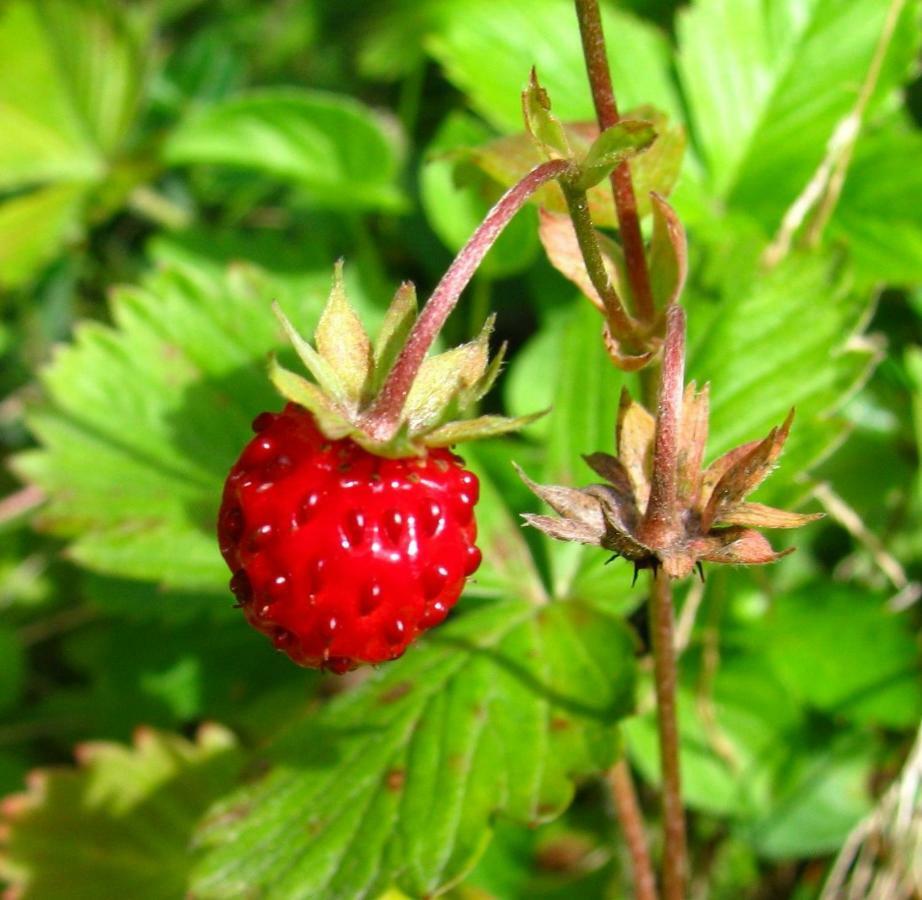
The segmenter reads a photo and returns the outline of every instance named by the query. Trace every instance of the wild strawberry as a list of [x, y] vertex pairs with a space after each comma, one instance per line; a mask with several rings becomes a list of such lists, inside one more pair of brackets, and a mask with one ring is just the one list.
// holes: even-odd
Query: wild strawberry
[[310, 412], [289, 403], [281, 414], [261, 414], [253, 424], [258, 434], [247, 446], [227, 480], [219, 523], [220, 548], [234, 575], [230, 584], [250, 623], [299, 664], [342, 672], [362, 663], [376, 663], [399, 657], [420, 632], [440, 623], [458, 600], [466, 579], [480, 564], [473, 509], [478, 497], [478, 478], [463, 468], [461, 459], [445, 449], [434, 449], [424, 457], [388, 459], [370, 453], [348, 438], [331, 442], [320, 432]]
[[526, 422], [493, 416], [464, 421], [450, 421], [484, 395], [497, 374], [502, 353], [490, 364], [487, 349], [490, 321], [475, 341], [423, 361], [395, 416], [393, 407], [378, 416], [374, 411], [417, 313], [412, 285], [401, 286], [373, 346], [345, 297], [341, 267], [337, 267], [331, 296], [315, 333], [316, 349], [299, 336], [277, 308], [277, 313], [314, 383], [271, 363], [270, 377], [289, 402], [280, 414], [261, 413], [252, 424], [256, 433], [228, 475], [218, 521], [219, 547], [232, 573], [230, 585], [249, 622], [300, 665], [344, 672], [364, 663], [377, 663], [399, 657], [421, 632], [441, 622], [459, 598], [466, 580], [480, 564], [474, 509], [479, 489], [478, 480], [447, 447], [462, 440], [508, 431]]

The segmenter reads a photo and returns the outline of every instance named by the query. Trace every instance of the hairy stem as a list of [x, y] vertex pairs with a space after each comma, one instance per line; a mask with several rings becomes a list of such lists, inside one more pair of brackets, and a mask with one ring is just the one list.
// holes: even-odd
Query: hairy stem
[[657, 900], [657, 894], [655, 878], [648, 848], [644, 824], [629, 766], [626, 760], [623, 756], [608, 773], [608, 779], [620, 825], [630, 854], [634, 887], [634, 897], [638, 900]]
[[[629, 164], [624, 162], [613, 170], [610, 178], [628, 275], [636, 306], [635, 312], [644, 322], [651, 323], [655, 313], [642, 234]], [[589, 80], [600, 130], [612, 127], [620, 120], [610, 74], [598, 0], [575, 0], [576, 10]]]
[[568, 209], [585, 266], [593, 286], [603, 302], [610, 330], [615, 337], [630, 342], [635, 333], [634, 324], [628, 316], [606, 270], [595, 230], [590, 216], [586, 192], [561, 182]]
[[663, 897], [667, 900], [682, 900], [685, 894], [686, 862], [685, 822], [682, 800], [679, 761], [679, 738], [676, 702], [676, 687], [677, 679], [671, 583], [665, 573], [660, 572], [652, 577], [649, 607], [652, 639], [662, 782], [662, 805], [664, 824], [664, 846], [662, 866]]
[[640, 533], [641, 539], [650, 546], [665, 546], [673, 540], [678, 522], [677, 489], [678, 444], [684, 384], [685, 318], [682, 308], [673, 304], [666, 312], [666, 335], [662, 356], [656, 415], [651, 491]]
[[566, 172], [570, 165], [567, 160], [555, 159], [533, 168], [519, 183], [512, 186], [488, 213], [448, 268], [423, 309], [374, 404], [365, 417], [365, 424], [370, 434], [381, 440], [388, 440], [396, 431], [410, 390], [429, 349], [484, 257], [505, 228], [531, 195], [543, 185]]

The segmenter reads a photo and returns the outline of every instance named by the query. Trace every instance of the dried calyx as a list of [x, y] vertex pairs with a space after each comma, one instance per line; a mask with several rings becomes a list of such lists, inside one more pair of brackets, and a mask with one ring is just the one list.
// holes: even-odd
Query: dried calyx
[[493, 384], [501, 368], [505, 345], [490, 361], [488, 345], [494, 318], [490, 317], [475, 340], [424, 360], [416, 373], [412, 386], [397, 412], [387, 409], [382, 412], [396, 424], [383, 431], [376, 415], [387, 379], [405, 346], [417, 317], [416, 291], [410, 282], [401, 283], [385, 316], [376, 340], [372, 342], [347, 298], [341, 262], [336, 265], [330, 295], [315, 332], [313, 346], [299, 334], [277, 305], [273, 307], [301, 361], [313, 377], [313, 381], [282, 367], [274, 357], [270, 363], [270, 378], [282, 395], [310, 411], [322, 432], [332, 441], [347, 437], [375, 455], [395, 458], [424, 454], [427, 447], [440, 447], [513, 431], [540, 415], [512, 418], [493, 415], [464, 419]]
[[656, 417], [622, 392], [616, 431], [617, 456], [597, 451], [584, 459], [606, 482], [580, 489], [534, 483], [519, 470], [527, 486], [558, 513], [559, 517], [525, 514], [526, 522], [556, 539], [596, 545], [634, 562], [635, 569], [661, 569], [672, 578], [686, 577], [704, 562], [747, 565], [771, 563], [793, 550], [776, 552], [757, 528], [795, 528], [818, 519], [822, 514], [797, 514], [745, 500], [771, 472], [787, 439], [793, 416], [793, 409], [782, 425], [772, 429], [764, 439], [739, 446], [702, 469], [708, 426], [708, 386], [698, 390], [694, 382], [684, 386], [685, 321], [680, 306], [669, 307]]

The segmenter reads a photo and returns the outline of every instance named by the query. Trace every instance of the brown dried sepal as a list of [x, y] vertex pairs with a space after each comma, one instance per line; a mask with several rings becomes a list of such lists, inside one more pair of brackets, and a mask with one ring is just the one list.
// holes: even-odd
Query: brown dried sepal
[[708, 431], [709, 390], [707, 384], [699, 391], [693, 382], [684, 387], [684, 317], [677, 306], [668, 309], [666, 342], [657, 418], [623, 391], [620, 403], [616, 431], [617, 457], [600, 451], [584, 457], [588, 465], [607, 482], [580, 489], [536, 484], [518, 470], [526, 485], [557, 512], [559, 517], [525, 514], [526, 522], [554, 538], [595, 545], [614, 552], [633, 562], [636, 568], [662, 569], [670, 578], [690, 575], [702, 562], [738, 565], [757, 565], [775, 562], [794, 549], [777, 552], [756, 528], [795, 528], [821, 518], [823, 514], [796, 514], [745, 500], [774, 469], [790, 430], [794, 410], [762, 440], [751, 442], [729, 451], [706, 468], [701, 468]]

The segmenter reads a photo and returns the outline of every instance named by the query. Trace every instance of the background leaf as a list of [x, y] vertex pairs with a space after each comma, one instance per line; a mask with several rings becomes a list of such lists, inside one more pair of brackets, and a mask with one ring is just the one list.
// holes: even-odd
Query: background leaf
[[[552, 102], [554, 114], [563, 121], [594, 120], [594, 112], [587, 82], [573, 7], [564, 0], [536, 0], [527, 4], [510, 0], [477, 0], [462, 4], [449, 4], [426, 46], [444, 69], [448, 79], [465, 93], [474, 109], [501, 131], [516, 133], [523, 128], [519, 95], [533, 65]], [[668, 77], [668, 47], [663, 35], [625, 12], [609, 6], [603, 10], [603, 23], [606, 33], [617, 37], [618, 52], [611, 55], [612, 77], [618, 88], [619, 103], [626, 109], [647, 102], [673, 116], [678, 108], [675, 90]]]
[[428, 637], [419, 647], [361, 687], [299, 725], [269, 752], [276, 768], [261, 782], [245, 789], [211, 813], [199, 838], [211, 849], [198, 871], [192, 895], [204, 898], [233, 897], [256, 886], [268, 899], [304, 892], [328, 896], [375, 896], [393, 882], [410, 895], [429, 894], [459, 878], [481, 854], [497, 812], [525, 822], [540, 822], [558, 814], [572, 799], [573, 780], [609, 765], [617, 749], [612, 724], [631, 703], [632, 655], [630, 635], [618, 621], [574, 603], [537, 607], [511, 600], [493, 602], [464, 614]]
[[138, 732], [132, 748], [108, 743], [83, 744], [78, 753], [80, 768], [35, 772], [27, 793], [7, 799], [3, 808], [5, 831], [0, 868], [23, 900], [61, 895], [61, 890], [74, 899], [98, 897], [100, 889], [144, 900], [175, 898], [184, 892], [191, 860], [186, 848], [195, 822], [209, 802], [226, 790], [240, 769], [242, 761], [231, 734], [217, 725], [201, 728], [195, 741], [146, 729]]
[[[872, 0], [844, 4], [831, 0], [778, 0], [767, 5], [754, 0], [701, 0], [678, 16], [679, 68], [690, 111], [690, 126], [716, 195], [772, 228], [821, 163], [828, 140], [838, 122], [852, 110], [878, 44], [890, 4]], [[877, 98], [884, 97], [905, 78], [917, 34], [915, 2], [905, 6], [878, 81]]]
[[314, 204], [350, 208], [400, 208], [401, 194], [394, 183], [398, 162], [394, 141], [368, 109], [348, 97], [316, 92], [266, 89], [221, 102], [197, 114], [179, 126], [166, 144], [165, 157], [173, 165], [220, 165], [255, 171], [305, 188]]

